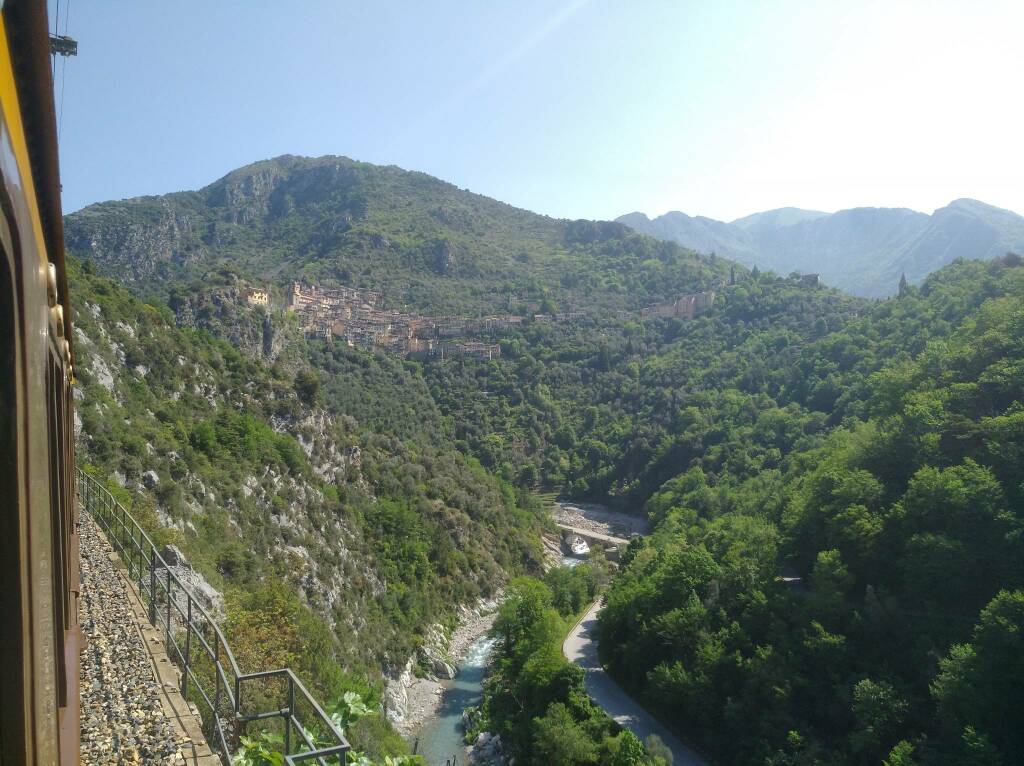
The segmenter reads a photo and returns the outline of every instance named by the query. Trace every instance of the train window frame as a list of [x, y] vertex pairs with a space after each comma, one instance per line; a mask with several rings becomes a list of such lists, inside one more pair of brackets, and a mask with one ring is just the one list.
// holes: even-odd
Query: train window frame
[[55, 674], [55, 685], [59, 709], [67, 706], [67, 665], [64, 650], [68, 606], [67, 597], [70, 587], [68, 581], [67, 545], [70, 538], [64, 493], [62, 444], [64, 435], [63, 410], [63, 371], [58, 353], [52, 338], [48, 338], [46, 353], [47, 431], [49, 459], [51, 544], [54, 552], [51, 571], [51, 582], [53, 618], [52, 626], [54, 646], [62, 649], [54, 652]]

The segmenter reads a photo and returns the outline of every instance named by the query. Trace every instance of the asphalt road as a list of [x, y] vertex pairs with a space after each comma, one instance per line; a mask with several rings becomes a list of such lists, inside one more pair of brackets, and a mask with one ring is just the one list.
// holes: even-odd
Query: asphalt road
[[597, 615], [601, 607], [600, 602], [596, 602], [569, 634], [563, 644], [563, 653], [571, 661], [581, 666], [585, 672], [585, 688], [592, 699], [623, 727], [629, 729], [642, 740], [652, 734], [657, 734], [674, 754], [673, 766], [708, 766], [707, 761], [685, 745], [648, 713], [614, 682], [598, 662], [596, 638]]

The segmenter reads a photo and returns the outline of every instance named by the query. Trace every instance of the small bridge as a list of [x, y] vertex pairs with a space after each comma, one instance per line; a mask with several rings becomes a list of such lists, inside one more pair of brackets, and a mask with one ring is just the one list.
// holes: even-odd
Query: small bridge
[[[617, 561], [620, 553], [629, 543], [628, 539], [616, 537], [595, 532], [591, 530], [575, 527], [559, 523], [555, 523], [561, 531], [563, 541], [567, 541], [570, 537], [577, 536], [583, 539], [591, 546], [600, 546], [605, 550], [610, 560]], [[616, 551], [609, 551], [612, 547]]]

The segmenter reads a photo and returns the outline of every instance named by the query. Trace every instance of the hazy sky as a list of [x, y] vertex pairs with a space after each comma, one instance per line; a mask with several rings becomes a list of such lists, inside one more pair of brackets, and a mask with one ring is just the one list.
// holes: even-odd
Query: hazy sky
[[861, 205], [904, 206], [929, 212], [958, 197], [970, 196], [1024, 213], [1024, 42], [1024, 1], [981, 0], [744, 2], [664, 0], [490, 0], [385, 2], [214, 0], [61, 0], [61, 28], [79, 40], [79, 56], [57, 67], [66, 72], [61, 123], [65, 209], [69, 212], [93, 201], [197, 188], [241, 165], [280, 154], [337, 155], [424, 171], [472, 190], [551, 216], [609, 218], [637, 209], [654, 215], [673, 209], [729, 220], [758, 210], [790, 205], [829, 210]]

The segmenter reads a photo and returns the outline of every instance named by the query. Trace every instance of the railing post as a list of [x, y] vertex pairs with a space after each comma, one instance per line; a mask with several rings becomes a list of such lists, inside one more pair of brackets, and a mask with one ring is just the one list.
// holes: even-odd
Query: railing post
[[192, 629], [192, 601], [191, 594], [187, 592], [187, 620], [185, 640], [185, 646], [181, 692], [183, 697], [187, 700], [188, 686], [188, 676], [190, 664], [190, 648]]
[[150, 623], [156, 627], [156, 602], [155, 598], [156, 578], [156, 567], [155, 550], [150, 550], [151, 555], [149, 568], [150, 572], [150, 593], [149, 616]]
[[291, 724], [294, 713], [295, 696], [294, 695], [294, 681], [290, 674], [288, 677], [288, 689], [289, 687], [287, 716], [285, 719], [285, 753], [289, 755], [291, 751], [290, 744]]
[[219, 656], [220, 652], [220, 646], [219, 641], [215, 641], [214, 646], [214, 653], [215, 665], [214, 669], [215, 677], [215, 689], [214, 702], [212, 714], [212, 724], [214, 731], [210, 734], [219, 733], [220, 725], [219, 717], [220, 717], [219, 705], [221, 689], [221, 665]]
[[[166, 627], [165, 646], [169, 649], [171, 645], [171, 605], [172, 594], [171, 590], [172, 582], [171, 572], [169, 566], [165, 566], [166, 578]], [[154, 547], [154, 559], [156, 554]]]
[[143, 571], [144, 552], [141, 540], [136, 543], [135, 534], [133, 531], [133, 545], [135, 550], [131, 559], [135, 565], [135, 573], [133, 576], [136, 582], [142, 579]]
[[236, 674], [234, 681], [234, 692], [233, 703], [234, 707], [232, 711], [233, 721], [233, 733], [236, 739], [245, 731], [246, 727], [241, 715], [242, 705], [242, 679]]

